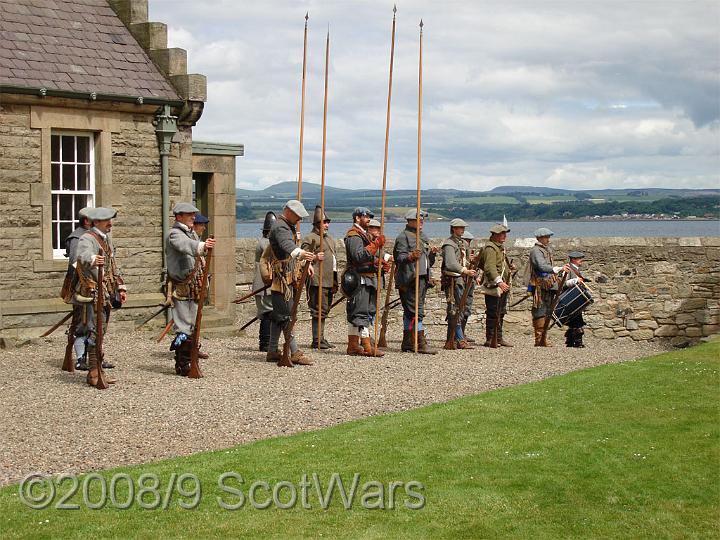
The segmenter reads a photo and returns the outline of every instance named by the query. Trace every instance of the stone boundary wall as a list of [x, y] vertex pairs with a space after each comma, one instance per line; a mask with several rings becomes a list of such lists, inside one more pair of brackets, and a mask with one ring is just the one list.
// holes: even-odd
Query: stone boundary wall
[[[582, 269], [593, 281], [590, 285], [595, 301], [586, 312], [587, 332], [596, 338], [643, 341], [648, 340], [669, 340], [674, 346], [684, 346], [707, 336], [720, 332], [720, 237], [656, 238], [565, 238], [552, 241], [556, 263], [565, 262], [568, 251], [580, 249], [588, 256]], [[253, 276], [256, 239], [238, 239], [236, 253], [237, 285], [238, 294], [249, 291]], [[534, 243], [534, 239], [510, 239], [508, 243], [509, 256], [520, 267], [513, 288], [513, 299], [519, 300], [525, 293], [529, 249]], [[428, 293], [426, 322], [429, 334], [444, 338], [444, 331], [438, 327], [445, 324], [445, 301], [438, 287]], [[530, 299], [511, 310], [506, 319], [507, 335], [530, 334]], [[469, 323], [469, 333], [478, 338], [483, 334], [484, 296], [478, 291], [475, 295], [473, 314]], [[239, 308], [240, 317], [249, 319], [255, 314], [254, 303], [248, 301]], [[399, 332], [399, 308], [390, 319], [394, 334]], [[331, 314], [335, 317], [345, 317], [342, 303]], [[471, 248], [477, 249], [484, 244], [484, 240], [474, 240]], [[340, 268], [344, 268], [344, 249], [337, 249], [341, 259]], [[434, 265], [435, 277], [439, 276], [440, 260]], [[440, 239], [432, 239], [432, 245], [440, 245]], [[390, 241], [386, 249], [393, 250]], [[305, 308], [302, 316], [308, 316]]]

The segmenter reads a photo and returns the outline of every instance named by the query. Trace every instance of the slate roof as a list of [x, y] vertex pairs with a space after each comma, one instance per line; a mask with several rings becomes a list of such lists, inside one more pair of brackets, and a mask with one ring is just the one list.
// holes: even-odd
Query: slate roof
[[147, 55], [105, 0], [0, 0], [0, 84], [81, 92], [179, 99], [176, 91]]

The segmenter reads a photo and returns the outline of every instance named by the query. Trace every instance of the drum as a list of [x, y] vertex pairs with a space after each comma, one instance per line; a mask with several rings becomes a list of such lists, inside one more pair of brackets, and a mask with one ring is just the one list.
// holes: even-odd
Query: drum
[[590, 304], [594, 302], [593, 297], [589, 291], [582, 283], [578, 283], [562, 292], [552, 315], [554, 320], [559, 326], [563, 326], [575, 314], [584, 309]]

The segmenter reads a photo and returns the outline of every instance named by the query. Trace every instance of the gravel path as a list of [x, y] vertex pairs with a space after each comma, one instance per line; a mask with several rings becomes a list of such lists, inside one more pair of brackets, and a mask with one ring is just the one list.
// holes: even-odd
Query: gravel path
[[[343, 356], [346, 326], [337, 319], [329, 324], [328, 338], [339, 346], [331, 352], [310, 353], [317, 365], [283, 370], [264, 361], [264, 353], [255, 352], [256, 337], [206, 339], [203, 350], [212, 356], [202, 364], [205, 377], [196, 381], [174, 375], [172, 353], [167, 352], [168, 340], [158, 346], [149, 332], [119, 335], [110, 330], [106, 338], [107, 358], [119, 365], [112, 371], [119, 383], [102, 392], [85, 385], [83, 371], [71, 374], [60, 371], [65, 340], [62, 333], [18, 349], [4, 351], [0, 358], [0, 415], [0, 485], [18, 481], [30, 472], [78, 472], [140, 463], [232, 446], [250, 441], [328, 426], [367, 416], [409, 409], [487, 390], [532, 381], [591, 366], [638, 358], [664, 351], [660, 344], [597, 340], [588, 340], [588, 349], [532, 348], [530, 336], [509, 336], [517, 345], [511, 349], [477, 349], [470, 351], [442, 351], [435, 356], [400, 354], [398, 340], [390, 340], [391, 353], [380, 359]], [[301, 322], [298, 329], [302, 347], [309, 339], [309, 322]], [[428, 332], [444, 340], [444, 330], [436, 327]], [[442, 342], [436, 338], [430, 344], [441, 348]], [[257, 325], [250, 332], [256, 336]]]

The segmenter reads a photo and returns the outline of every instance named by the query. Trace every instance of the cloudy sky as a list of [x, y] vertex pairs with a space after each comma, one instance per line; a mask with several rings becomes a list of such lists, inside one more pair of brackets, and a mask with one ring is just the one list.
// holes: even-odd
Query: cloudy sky
[[[720, 3], [683, 1], [426, 1], [398, 2], [388, 181], [391, 188], [415, 188], [417, 158], [418, 22], [424, 20], [423, 70], [424, 88], [422, 167], [423, 187], [487, 190], [500, 185], [541, 185], [579, 189], [614, 187], [720, 188]], [[237, 186], [254, 189], [297, 178], [304, 14], [309, 13], [304, 179], [319, 182], [321, 168], [324, 49], [328, 24], [330, 29], [330, 79], [326, 169], [326, 183], [338, 187], [381, 187], [393, 1], [304, 1], [242, 2], [234, 0], [150, 0], [150, 19], [168, 23], [170, 45], [188, 49], [190, 71], [208, 76], [208, 103], [193, 136], [197, 139], [245, 144], [246, 156], [238, 159]]]

